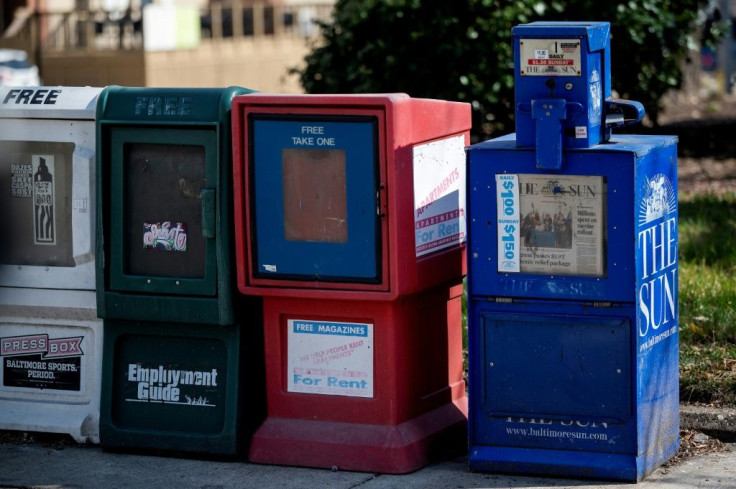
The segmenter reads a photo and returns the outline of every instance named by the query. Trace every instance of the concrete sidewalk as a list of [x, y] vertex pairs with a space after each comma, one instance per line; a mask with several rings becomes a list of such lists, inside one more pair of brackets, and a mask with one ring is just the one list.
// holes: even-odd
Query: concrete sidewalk
[[[50, 489], [136, 489], [154, 487], [158, 489], [303, 488], [326, 487], [337, 489], [377, 489], [394, 488], [409, 489], [454, 488], [585, 488], [630, 489], [633, 484], [625, 483], [575, 480], [468, 472], [466, 457], [431, 465], [411, 474], [401, 476], [249, 464], [241, 461], [228, 462], [109, 452], [95, 446], [56, 444], [41, 441], [28, 444], [16, 443], [0, 443], [0, 489], [21, 488]], [[645, 489], [736, 488], [736, 443], [725, 445], [725, 450], [687, 458], [669, 467], [660, 468], [637, 486]], [[681, 405], [681, 425], [683, 429], [701, 431], [731, 442], [736, 442], [736, 410]]]
[[[0, 445], [0, 488], [109, 489], [173, 488], [180, 489], [304, 488], [323, 487], [346, 489], [358, 487], [365, 489], [399, 488], [403, 489], [454, 488], [522, 488], [529, 489], [555, 487], [630, 489], [632, 484], [543, 478], [468, 472], [465, 457], [433, 465], [408, 475], [384, 475], [250, 464], [243, 462], [225, 462], [124, 454], [107, 452], [98, 447], [71, 446], [59, 449], [35, 443], [27, 446], [12, 444]], [[696, 488], [736, 488], [736, 445], [730, 445], [728, 450], [690, 458], [670, 468], [657, 470], [637, 486], [643, 489], [658, 488], [675, 489]]]
[[[26, 445], [8, 443], [0, 446], [0, 489], [16, 488], [57, 489], [107, 489], [174, 488], [178, 489], [307, 488], [323, 488], [346, 489], [358, 487], [365, 489], [399, 488], [403, 489], [458, 488], [585, 488], [630, 489], [632, 484], [544, 478], [468, 472], [466, 458], [435, 464], [411, 474], [399, 476], [249, 464], [244, 462], [229, 462], [198, 460], [106, 452], [99, 447], [69, 446], [60, 449], [38, 443]], [[736, 488], [736, 445], [731, 444], [725, 450], [687, 459], [669, 468], [660, 468], [637, 486], [643, 489]]]

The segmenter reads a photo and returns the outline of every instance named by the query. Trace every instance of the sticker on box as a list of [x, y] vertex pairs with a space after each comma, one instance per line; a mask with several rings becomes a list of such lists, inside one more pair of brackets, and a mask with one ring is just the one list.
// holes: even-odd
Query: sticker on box
[[373, 324], [296, 319], [291, 319], [287, 321], [288, 350], [287, 373], [288, 381], [287, 392], [372, 398], [374, 389]]
[[186, 223], [176, 222], [174, 226], [170, 221], [155, 223], [143, 223], [143, 249], [155, 249], [169, 251], [187, 251], [187, 227]]
[[57, 338], [50, 338], [48, 334], [29, 335], [0, 338], [0, 355], [3, 365], [3, 386], [8, 387], [44, 389], [72, 391], [80, 391], [81, 386], [82, 358], [84, 353], [81, 347], [84, 336]]
[[465, 140], [463, 136], [456, 136], [415, 146], [413, 152], [414, 213], [415, 227], [415, 253], [418, 257], [462, 244], [466, 239], [465, 195], [466, 191], [465, 174]]

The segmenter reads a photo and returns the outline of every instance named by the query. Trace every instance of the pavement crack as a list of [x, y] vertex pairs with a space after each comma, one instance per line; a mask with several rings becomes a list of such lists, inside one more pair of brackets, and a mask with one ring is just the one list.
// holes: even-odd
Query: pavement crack
[[349, 487], [348, 489], [353, 489], [362, 486], [367, 483], [371, 481], [376, 479], [382, 475], [380, 474], [373, 474], [361, 481], [360, 481], [354, 485]]

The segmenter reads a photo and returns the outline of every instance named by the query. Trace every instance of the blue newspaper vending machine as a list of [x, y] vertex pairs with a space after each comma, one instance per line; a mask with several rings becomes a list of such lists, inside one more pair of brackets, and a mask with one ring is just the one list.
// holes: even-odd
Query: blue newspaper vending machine
[[639, 481], [677, 452], [679, 443], [678, 380], [678, 241], [676, 136], [611, 135], [612, 128], [637, 122], [644, 116], [640, 103], [611, 99], [609, 23], [589, 23], [533, 23], [513, 28], [517, 133], [471, 146], [468, 150], [469, 240], [468, 246], [470, 433], [469, 460], [471, 470], [512, 472]]

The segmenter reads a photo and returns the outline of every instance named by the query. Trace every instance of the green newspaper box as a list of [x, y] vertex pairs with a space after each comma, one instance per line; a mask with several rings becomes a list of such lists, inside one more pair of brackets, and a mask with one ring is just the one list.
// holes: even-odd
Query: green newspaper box
[[258, 423], [263, 402], [259, 305], [233, 293], [234, 280], [230, 106], [233, 96], [251, 92], [244, 88], [202, 89], [108, 87], [101, 93], [97, 111], [97, 300], [105, 331], [100, 439], [104, 447], [158, 450], [235, 456], [246, 449], [252, 427]]

